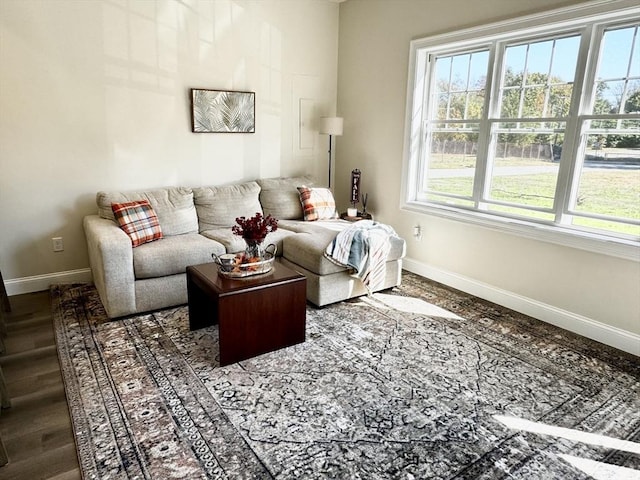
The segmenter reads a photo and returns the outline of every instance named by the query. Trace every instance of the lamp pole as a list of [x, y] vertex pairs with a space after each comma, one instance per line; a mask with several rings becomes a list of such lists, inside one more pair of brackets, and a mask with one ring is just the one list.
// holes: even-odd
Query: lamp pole
[[325, 134], [329, 136], [329, 148], [328, 152], [329, 156], [328, 175], [329, 175], [328, 182], [328, 188], [331, 188], [331, 178], [332, 156], [332, 137], [335, 135], [342, 135], [343, 131], [343, 117], [320, 117], [320, 123], [319, 134]]
[[329, 156], [328, 175], [328, 187], [330, 190], [331, 186], [331, 176], [332, 156], [332, 136], [334, 136], [330, 134], [329, 137], [329, 148], [328, 152]]

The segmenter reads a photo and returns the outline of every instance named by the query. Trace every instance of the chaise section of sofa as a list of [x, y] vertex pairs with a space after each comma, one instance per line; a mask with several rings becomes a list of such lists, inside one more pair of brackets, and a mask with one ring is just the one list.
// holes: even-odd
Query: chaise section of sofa
[[[335, 219], [311, 221], [305, 221], [298, 188], [302, 186], [313, 187], [314, 179], [309, 176], [295, 177], [273, 178], [256, 180], [261, 187], [260, 202], [265, 212], [279, 219], [279, 227], [289, 232], [295, 232], [295, 235], [288, 235], [283, 239], [281, 263], [305, 275], [307, 279], [307, 300], [317, 306], [322, 306], [369, 293], [366, 286], [347, 269], [332, 262], [323, 255], [325, 250], [339, 232], [352, 225], [351, 222]], [[387, 289], [399, 285], [401, 281], [402, 259], [405, 255], [405, 241], [398, 237], [390, 237], [391, 248], [385, 266], [385, 276], [383, 284], [377, 290]]]
[[[324, 256], [324, 251], [340, 231], [347, 227], [350, 223], [340, 220], [328, 221], [286, 223], [287, 227], [298, 232], [295, 236], [291, 236], [284, 239], [282, 263], [287, 266], [305, 275], [307, 279], [307, 299], [318, 307], [366, 294], [368, 290], [361, 280], [355, 277], [350, 270], [344, 268], [331, 261]], [[377, 287], [375, 291], [383, 290], [399, 285], [401, 281], [402, 259], [405, 254], [405, 241], [398, 237], [389, 237], [390, 251], [387, 257], [383, 284]]]

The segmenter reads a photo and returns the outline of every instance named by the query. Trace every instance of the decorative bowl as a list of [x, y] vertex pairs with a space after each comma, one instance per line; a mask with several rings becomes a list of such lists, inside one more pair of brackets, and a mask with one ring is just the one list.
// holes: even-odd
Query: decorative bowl
[[255, 275], [264, 274], [272, 270], [276, 255], [277, 246], [273, 244], [269, 244], [264, 250], [263, 256], [258, 260], [251, 258], [251, 262], [244, 251], [234, 254], [225, 254], [221, 255], [211, 254], [214, 261], [218, 266], [219, 273], [226, 278], [243, 278]]

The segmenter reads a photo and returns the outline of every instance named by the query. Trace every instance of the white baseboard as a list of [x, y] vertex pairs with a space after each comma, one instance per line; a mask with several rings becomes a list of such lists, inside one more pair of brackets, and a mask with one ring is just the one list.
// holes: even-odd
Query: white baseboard
[[613, 347], [635, 355], [640, 356], [640, 335], [617, 328], [589, 318], [504, 290], [488, 284], [422, 263], [406, 257], [403, 261], [403, 268], [409, 271], [470, 294], [503, 306]]
[[4, 281], [8, 296], [41, 291], [48, 290], [52, 284], [75, 283], [84, 283], [92, 281], [91, 270], [89, 268], [47, 274], [6, 280]]

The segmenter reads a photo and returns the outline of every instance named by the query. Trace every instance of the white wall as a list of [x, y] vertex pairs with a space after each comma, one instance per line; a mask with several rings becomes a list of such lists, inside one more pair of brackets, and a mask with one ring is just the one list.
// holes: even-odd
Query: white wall
[[[298, 106], [302, 97], [315, 105], [314, 117], [335, 113], [337, 72], [338, 4], [321, 0], [0, 0], [0, 268], [11, 292], [17, 293], [34, 278], [89, 268], [81, 222], [83, 215], [96, 212], [95, 195], [98, 190], [119, 190], [171, 185], [210, 185], [273, 176], [311, 173], [321, 180], [326, 174], [326, 138], [315, 134], [300, 148]], [[256, 134], [191, 134], [189, 91], [191, 87], [256, 91]], [[65, 251], [53, 253], [51, 237], [63, 236]]]
[[[408, 242], [408, 268], [579, 332], [640, 354], [640, 263], [519, 237], [476, 226], [407, 211], [399, 209], [409, 50], [409, 43], [413, 39], [581, 2], [549, 0], [479, 0], [349, 0], [341, 5], [338, 80], [338, 113], [345, 118], [344, 136], [338, 138], [336, 151], [336, 193], [343, 206], [347, 204], [350, 172], [355, 167], [362, 169], [362, 192], [370, 192], [370, 208], [381, 221], [391, 223]], [[412, 229], [418, 223], [424, 228], [421, 242], [413, 238]]]

